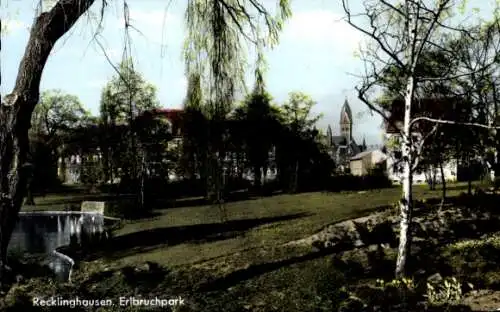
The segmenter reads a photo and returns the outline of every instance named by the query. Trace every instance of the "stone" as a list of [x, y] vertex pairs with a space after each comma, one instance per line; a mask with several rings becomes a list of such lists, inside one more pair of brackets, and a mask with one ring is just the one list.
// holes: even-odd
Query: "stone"
[[25, 278], [21, 275], [19, 274], [15, 276], [15, 279], [16, 283], [21, 283], [24, 279]]
[[81, 211], [84, 212], [94, 212], [100, 214], [105, 214], [106, 206], [106, 202], [100, 201], [83, 201], [81, 205]]
[[442, 281], [443, 279], [440, 273], [436, 273], [432, 275], [427, 278], [427, 281], [430, 283], [438, 283]]

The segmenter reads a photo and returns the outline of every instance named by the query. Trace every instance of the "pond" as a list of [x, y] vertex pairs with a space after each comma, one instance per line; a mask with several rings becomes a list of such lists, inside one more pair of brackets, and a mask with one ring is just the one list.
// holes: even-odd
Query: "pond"
[[71, 277], [71, 273], [74, 263], [73, 259], [56, 250], [58, 247], [67, 246], [80, 246], [102, 240], [107, 238], [106, 224], [110, 222], [110, 218], [106, 217], [101, 213], [96, 212], [60, 211], [46, 211], [42, 212], [20, 212], [18, 222], [14, 230], [8, 249], [9, 253], [19, 255], [32, 254], [42, 254], [45, 258], [44, 264], [50, 267], [55, 274], [58, 280], [69, 281]]

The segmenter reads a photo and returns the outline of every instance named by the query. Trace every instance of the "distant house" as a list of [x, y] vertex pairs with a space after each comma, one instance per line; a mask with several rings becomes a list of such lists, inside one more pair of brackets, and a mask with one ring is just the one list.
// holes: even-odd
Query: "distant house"
[[327, 133], [327, 142], [329, 149], [329, 153], [337, 165], [339, 171], [344, 172], [349, 168], [349, 161], [351, 157], [366, 150], [366, 145], [365, 140], [360, 146], [356, 143], [352, 135], [353, 129], [353, 118], [351, 109], [347, 100], [346, 99], [341, 109], [340, 116], [340, 135], [334, 135], [330, 126], [328, 126]]
[[[404, 102], [401, 98], [392, 102], [392, 108], [389, 118], [385, 122], [385, 147], [387, 151], [387, 174], [390, 180], [394, 183], [401, 183], [402, 179], [401, 147], [401, 131], [403, 124], [403, 114]], [[425, 116], [438, 119], [459, 121], [463, 117], [470, 113], [468, 110], [471, 106], [459, 99], [453, 98], [426, 98], [415, 100], [412, 110], [412, 117]], [[428, 167], [423, 170], [417, 170], [413, 175], [413, 184], [423, 184], [427, 183], [432, 179], [439, 183], [441, 179], [440, 167], [436, 166], [432, 168]], [[459, 163], [456, 159], [452, 159], [442, 165], [446, 181], [457, 181]], [[416, 123], [413, 129], [413, 134], [424, 134], [431, 130], [434, 124], [427, 122]]]
[[377, 150], [369, 150], [359, 153], [350, 159], [350, 174], [357, 176], [362, 176], [367, 175], [374, 169], [378, 166], [384, 166], [387, 158], [387, 155], [380, 150], [376, 149]]
[[[160, 118], [168, 123], [173, 139], [168, 142], [167, 149], [173, 150], [178, 149], [182, 143], [183, 129], [182, 119], [184, 114], [184, 111], [180, 109], [174, 109], [160, 108], [146, 111], [140, 114], [136, 119], [137, 120], [146, 116], [154, 118]], [[81, 155], [77, 154], [71, 155], [67, 155], [58, 158], [58, 176], [63, 183], [70, 184], [77, 184], [81, 182], [81, 176], [84, 159], [89, 157], [93, 160], [101, 159], [102, 155], [98, 146], [94, 155]], [[171, 179], [178, 179], [173, 172], [168, 174]], [[119, 127], [128, 127], [127, 123], [121, 123], [116, 126]], [[107, 182], [118, 182], [117, 178]], [[95, 128], [99, 126], [96, 124], [90, 126]]]

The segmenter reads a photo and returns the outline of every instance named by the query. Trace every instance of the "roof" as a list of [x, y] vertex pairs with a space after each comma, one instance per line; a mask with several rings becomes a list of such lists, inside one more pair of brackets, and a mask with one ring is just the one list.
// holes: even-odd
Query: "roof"
[[181, 135], [182, 123], [182, 119], [184, 114], [184, 110], [183, 109], [161, 108], [156, 108], [145, 112], [142, 114], [150, 114], [154, 117], [161, 117], [165, 118], [171, 122], [172, 126], [172, 133], [173, 133], [175, 137]]
[[[434, 118], [457, 121], [470, 115], [470, 110], [471, 106], [464, 99], [453, 97], [444, 97], [442, 98], [429, 98], [415, 99], [412, 108], [412, 118], [423, 116]], [[386, 133], [398, 133], [403, 124], [404, 108], [404, 99], [397, 99], [392, 102], [390, 114], [389, 118], [390, 122], [385, 122]], [[420, 123], [415, 127], [425, 132], [426, 127], [424, 123]]]
[[165, 117], [173, 122], [176, 120], [180, 120], [181, 119], [183, 114], [184, 114], [184, 110], [180, 109], [171, 109], [163, 108], [159, 108], [157, 109], [153, 109], [149, 111], [151, 114], [156, 115], [156, 116], [161, 115]]
[[332, 136], [332, 143], [336, 145], [345, 145], [347, 142], [345, 137], [343, 136]]
[[350, 158], [350, 160], [358, 160], [364, 158], [364, 157], [369, 155], [375, 152], [380, 152], [378, 153], [384, 154], [383, 152], [378, 149], [374, 149], [376, 150], [369, 150], [361, 152]]

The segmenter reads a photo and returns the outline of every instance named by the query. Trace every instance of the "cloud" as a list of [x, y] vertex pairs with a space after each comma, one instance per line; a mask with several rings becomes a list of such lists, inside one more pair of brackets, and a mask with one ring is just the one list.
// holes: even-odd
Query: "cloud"
[[130, 9], [130, 16], [131, 24], [137, 24], [136, 26], [144, 25], [145, 26], [150, 26], [160, 27], [160, 30], [164, 26], [166, 27], [179, 26], [182, 24], [181, 19], [177, 16], [165, 10], [150, 10]]
[[[155, 31], [161, 33], [162, 27], [170, 28], [171, 27], [179, 27], [182, 25], [182, 21], [180, 17], [172, 13], [167, 10], [161, 9], [137, 9], [131, 8], [129, 11], [130, 24], [135, 28], [142, 32], [147, 31]], [[114, 18], [114, 22], [115, 26], [122, 28], [124, 27], [124, 17], [121, 13]], [[150, 28], [154, 27], [154, 29]], [[148, 33], [145, 34], [149, 35]]]
[[[131, 7], [129, 11], [130, 23], [131, 27], [130, 32], [136, 38], [146, 39], [147, 42], [163, 46], [172, 41], [181, 41], [183, 37], [183, 32], [184, 28], [182, 16], [173, 13], [161, 7], [154, 9], [135, 8]], [[118, 28], [120, 32], [124, 27], [124, 19], [123, 14], [119, 14], [114, 17], [111, 23], [114, 29]]]
[[123, 53], [123, 51], [115, 48], [109, 48], [105, 50], [105, 53], [110, 60], [114, 62], [118, 62], [122, 59]]
[[16, 19], [4, 19], [6, 18], [2, 19], [1, 28], [1, 33], [4, 34], [8, 35], [20, 30], [28, 30], [30, 27], [30, 25]]
[[288, 40], [297, 41], [301, 43], [318, 44], [333, 46], [346, 50], [346, 49], [354, 51], [362, 41], [362, 36], [358, 31], [354, 29], [343, 20], [343, 16], [330, 11], [322, 10], [313, 10], [298, 13], [293, 16], [285, 27], [283, 37]]
[[104, 87], [108, 81], [103, 79], [98, 79], [88, 82], [87, 85], [88, 87], [93, 88], [100, 89]]
[[184, 76], [180, 78], [177, 83], [179, 88], [180, 88], [184, 90], [188, 89], [187, 88], [188, 82], [186, 77]]

